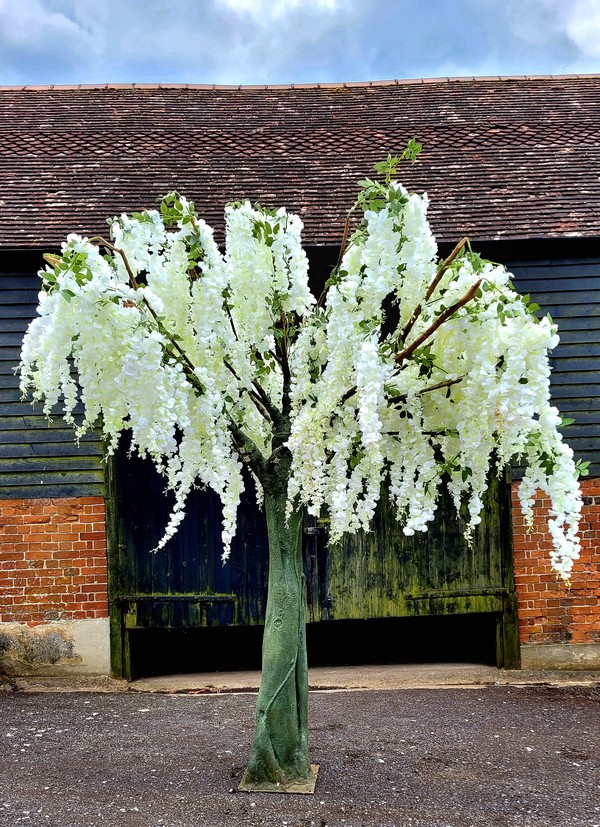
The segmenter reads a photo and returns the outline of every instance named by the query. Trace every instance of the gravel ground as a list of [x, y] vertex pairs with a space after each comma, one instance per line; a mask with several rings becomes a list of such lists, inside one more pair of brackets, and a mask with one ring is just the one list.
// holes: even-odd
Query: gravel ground
[[200, 696], [133, 693], [1, 693], [0, 700], [0, 827], [239, 827], [243, 825], [280, 825], [284, 827], [595, 827], [600, 827], [600, 687], [514, 687], [498, 686], [461, 689], [327, 692], [311, 694], [311, 757], [321, 768], [315, 796], [235, 793], [250, 744], [255, 698], [252, 694]]

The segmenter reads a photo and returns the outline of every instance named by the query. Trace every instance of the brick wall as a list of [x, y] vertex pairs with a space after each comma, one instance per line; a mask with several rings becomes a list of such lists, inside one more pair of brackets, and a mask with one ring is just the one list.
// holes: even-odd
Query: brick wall
[[581, 526], [582, 552], [580, 559], [575, 562], [571, 578], [571, 589], [567, 589], [562, 581], [558, 581], [549, 564], [550, 538], [546, 527], [550, 500], [541, 494], [536, 502], [533, 531], [527, 534], [517, 495], [518, 482], [513, 484], [513, 534], [515, 575], [518, 598], [521, 642], [531, 644], [580, 643], [600, 643], [600, 478], [584, 479], [582, 483], [584, 502]]
[[[12, 500], [0, 501], [0, 622], [21, 622], [31, 626], [56, 620], [74, 620], [108, 617], [105, 515], [104, 499], [100, 497]], [[513, 533], [515, 576], [519, 605], [521, 643], [600, 643], [600, 477], [582, 481], [585, 502], [581, 527], [583, 554], [575, 564], [569, 590], [557, 579], [549, 564], [550, 539], [546, 527], [549, 503], [541, 494], [536, 503], [533, 531], [527, 534], [516, 493], [517, 483], [513, 485]]]
[[21, 622], [31, 626], [56, 620], [74, 620], [108, 617], [106, 536], [104, 499], [100, 497], [77, 498], [10, 500], [0, 500], [0, 622]]

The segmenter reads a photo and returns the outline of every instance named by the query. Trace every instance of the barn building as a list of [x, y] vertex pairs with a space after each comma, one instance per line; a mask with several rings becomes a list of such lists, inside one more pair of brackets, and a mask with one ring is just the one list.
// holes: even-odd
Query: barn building
[[257, 657], [266, 573], [265, 530], [250, 497], [243, 507], [230, 564], [221, 565], [218, 504], [208, 492], [196, 493], [183, 528], [163, 553], [150, 556], [169, 509], [153, 469], [121, 449], [114, 461], [105, 461], [100, 441], [92, 434], [78, 445], [58, 416], [50, 422], [20, 396], [14, 370], [25, 328], [35, 312], [43, 252], [56, 250], [69, 231], [92, 236], [105, 232], [107, 216], [151, 206], [173, 188], [187, 195], [222, 237], [224, 204], [241, 198], [298, 212], [303, 220], [312, 278], [317, 285], [337, 259], [346, 210], [354, 201], [357, 180], [371, 173], [372, 165], [414, 138], [424, 146], [418, 162], [400, 171], [407, 188], [430, 193], [430, 220], [443, 254], [466, 234], [480, 253], [510, 266], [517, 286], [557, 320], [562, 339], [553, 356], [552, 393], [563, 414], [576, 420], [564, 433], [579, 457], [592, 463], [584, 481], [583, 554], [574, 569], [570, 591], [554, 577], [548, 562], [547, 501], [539, 496], [533, 533], [526, 534], [509, 478], [492, 483], [483, 523], [472, 549], [463, 542], [458, 519], [446, 502], [428, 535], [404, 539], [383, 502], [371, 535], [352, 538], [329, 550], [325, 524], [307, 524], [304, 532], [310, 627], [315, 663], [329, 656], [408, 660], [479, 658], [509, 666], [600, 668], [600, 76], [453, 79], [260, 87], [129, 85], [0, 88], [0, 650], [4, 671], [14, 674], [112, 673], [129, 677], [158, 671], [247, 666]]

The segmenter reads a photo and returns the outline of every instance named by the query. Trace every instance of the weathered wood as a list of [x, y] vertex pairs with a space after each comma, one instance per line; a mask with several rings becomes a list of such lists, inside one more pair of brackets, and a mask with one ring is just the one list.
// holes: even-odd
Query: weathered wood
[[[52, 458], [76, 457], [85, 458], [103, 456], [103, 451], [100, 443], [85, 443], [85, 450], [72, 441], [65, 441], [61, 442], [49, 442], [39, 443], [35, 442], [27, 443], [11, 443], [0, 446], [0, 458], [16, 458], [23, 459], [44, 458], [48, 460]], [[0, 471], [3, 470], [0, 459]], [[93, 466], [86, 467], [96, 467], [95, 461]], [[30, 470], [28, 466], [25, 470]]]
[[102, 443], [98, 432], [91, 431], [82, 436], [79, 441], [80, 446], [86, 446], [85, 450], [77, 448], [77, 444], [74, 440], [73, 429], [59, 422], [55, 421], [51, 427], [36, 429], [21, 429], [17, 427], [5, 430], [0, 426], [2, 433], [1, 440], [3, 447], [9, 448], [11, 445], [32, 446], [35, 453], [45, 445], [56, 446], [59, 451], [67, 450], [57, 446], [65, 444], [74, 450], [86, 454], [102, 452]]
[[[51, 423], [41, 412], [41, 406], [22, 399], [18, 388], [19, 378], [14, 371], [19, 360], [22, 337], [31, 319], [35, 316], [41, 282], [34, 270], [44, 262], [38, 253], [27, 256], [14, 256], [13, 271], [0, 273], [0, 499], [87, 496], [102, 496], [104, 489], [103, 452], [97, 435], [89, 435], [76, 446], [73, 430], [60, 419], [61, 405], [55, 407], [55, 419]], [[16, 265], [29, 269], [24, 272], [16, 272]], [[5, 255], [5, 260], [11, 263], [10, 255]]]
[[30, 303], [18, 304], [11, 303], [13, 304], [4, 304], [2, 307], [2, 316], [5, 318], [21, 318], [32, 319], [35, 315], [35, 305]]
[[[10, 402], [0, 403], [0, 417], [17, 416], [26, 416], [36, 412], [41, 417], [41, 405], [32, 406], [31, 401], [12, 401]], [[74, 408], [74, 414], [83, 414], [83, 408], [80, 403]], [[57, 408], [53, 409], [53, 416], [60, 416], [60, 402]]]
[[83, 482], [78, 479], [75, 483], [65, 479], [58, 481], [49, 482], [45, 480], [37, 483], [23, 484], [8, 483], [4, 478], [0, 478], [0, 499], [34, 499], [57, 498], [87, 497], [89, 496], [100, 497], [104, 496], [105, 488], [103, 479], [90, 482]]
[[5, 474], [10, 477], [18, 473], [24, 473], [32, 475], [49, 472], [53, 474], [66, 475], [73, 471], [92, 471], [100, 475], [97, 479], [103, 479], [102, 469], [98, 469], [98, 456], [58, 455], [53, 456], [41, 456], [0, 458], [0, 478]]
[[[55, 430], [69, 431], [74, 439], [73, 429], [66, 424], [62, 418], [58, 416], [47, 419], [44, 415], [32, 413], [22, 415], [9, 415], [0, 417], [0, 431], [9, 430], [14, 430], [31, 431], [38, 430], [44, 432], [49, 431], [51, 440], [54, 436]], [[75, 422], [80, 422], [82, 417], [79, 414], [75, 416]]]
[[42, 286], [41, 278], [36, 274], [9, 274], [0, 275], [0, 296], [6, 291], [24, 290], [28, 291], [33, 290], [38, 293]]
[[478, 592], [483, 588], [499, 593], [503, 586], [500, 558], [501, 540], [497, 511], [498, 483], [493, 476], [488, 493], [483, 521], [476, 531], [473, 546], [469, 547], [464, 538], [452, 504], [447, 494], [441, 498], [436, 519], [427, 532], [410, 537], [404, 535], [384, 492], [371, 532], [346, 537], [328, 552], [326, 577], [330, 601], [327, 616], [337, 619], [356, 619], [364, 617], [392, 617], [426, 613], [421, 602], [444, 597], [443, 603], [437, 603], [442, 613], [448, 611], [448, 599], [468, 611], [474, 611], [475, 600], [488, 612], [490, 605], [499, 605]]
[[[102, 468], [95, 470], [78, 471], [75, 481], [72, 471], [66, 469], [64, 472], [56, 471], [42, 470], [35, 472], [30, 471], [22, 473], [4, 473], [0, 475], [0, 487], [8, 490], [20, 488], [30, 491], [35, 488], [36, 482], [40, 489], [39, 497], [51, 496], [47, 492], [50, 486], [64, 484], [64, 496], [78, 496], [74, 493], [67, 494], [66, 491], [76, 491], [77, 484], [88, 483], [95, 483], [104, 487], [104, 474]], [[31, 480], [27, 484], [24, 479]], [[1, 491], [3, 497], [5, 492]], [[28, 494], [23, 496], [32, 496]]]
[[[117, 522], [111, 566], [118, 565], [119, 573], [111, 578], [111, 606], [117, 606], [119, 597], [142, 597], [120, 625], [114, 621], [112, 634], [129, 636], [135, 629], [182, 629], [214, 625], [252, 625], [263, 621], [266, 590], [266, 540], [263, 515], [257, 508], [250, 490], [244, 497], [230, 560], [224, 565], [220, 561], [220, 504], [210, 492], [195, 492], [190, 498], [186, 517], [177, 535], [159, 553], [149, 553], [161, 536], [172, 500], [162, 493], [162, 481], [148, 460], [127, 457], [125, 446], [116, 459]], [[497, 614], [504, 635], [507, 558], [511, 564], [510, 550], [505, 552], [506, 536], [498, 509], [501, 490], [505, 499], [508, 491], [492, 478], [488, 505], [472, 549], [466, 544], [452, 504], [446, 495], [440, 504], [438, 518], [428, 533], [405, 538], [385, 497], [374, 522], [374, 533], [345, 538], [338, 546], [327, 549], [323, 522], [319, 534], [305, 534], [304, 569], [309, 578], [307, 621], [479, 613]], [[231, 601], [193, 600], [191, 595], [229, 595]], [[115, 642], [123, 671], [125, 642]]]
[[0, 326], [0, 347], [16, 347], [20, 349], [24, 334], [20, 331], [9, 331], [3, 330]]
[[555, 271], [560, 268], [549, 267], [545, 268], [539, 268], [540, 272], [532, 279], [530, 272], [523, 268], [527, 276], [519, 279], [519, 291], [523, 293], [533, 291], [540, 295], [542, 289], [544, 294], [562, 293], [567, 288], [570, 294], [575, 296], [582, 291], [589, 291], [592, 302], [597, 295], [600, 273], [590, 273], [588, 268], [582, 265], [578, 275], [574, 275], [577, 268], [573, 268], [573, 274], [567, 278], [561, 272], [558, 276]]
[[2, 316], [0, 319], [0, 335], [14, 332], [19, 333], [23, 336], [30, 322], [30, 317], [6, 317]]
[[14, 305], [33, 305], [34, 309], [37, 306], [39, 289], [16, 289], [3, 291], [1, 295], [1, 300], [3, 304]]
[[555, 279], [572, 279], [578, 282], [584, 276], [600, 276], [600, 259], [581, 258], [568, 260], [563, 259], [522, 261], [509, 262], [509, 268], [515, 273], [516, 277], [520, 284], [528, 279], [546, 281], [551, 273]]
[[[563, 414], [577, 419], [577, 411], [588, 412], [599, 410], [600, 386], [598, 379], [600, 371], [600, 259], [582, 259], [576, 260], [514, 262], [507, 264], [514, 274], [514, 286], [522, 293], [530, 293], [532, 300], [540, 305], [539, 316], [549, 312], [558, 324], [561, 341], [552, 354], [551, 394]], [[589, 471], [595, 475], [600, 473], [600, 455], [592, 439], [580, 440], [571, 425], [564, 430], [565, 439], [575, 451], [577, 458], [593, 462]], [[600, 445], [600, 423], [594, 434]]]

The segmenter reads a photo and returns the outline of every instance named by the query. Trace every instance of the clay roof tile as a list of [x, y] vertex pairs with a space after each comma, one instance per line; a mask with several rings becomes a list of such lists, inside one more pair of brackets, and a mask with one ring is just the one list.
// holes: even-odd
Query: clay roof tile
[[477, 239], [582, 236], [600, 236], [600, 75], [572, 76], [427, 79], [244, 87], [183, 84], [116, 84], [64, 86], [0, 87], [0, 246], [15, 248], [56, 245], [70, 230], [92, 235], [104, 230], [106, 216], [153, 205], [159, 196], [175, 187], [194, 200], [205, 218], [222, 232], [224, 203], [243, 198], [300, 212], [305, 223], [305, 239], [308, 244], [339, 244], [345, 212], [354, 200], [357, 180], [370, 173], [373, 163], [402, 148], [412, 136], [424, 145], [418, 163], [402, 167], [400, 177], [409, 188], [430, 193], [432, 225], [439, 239], [450, 241], [466, 233]]

